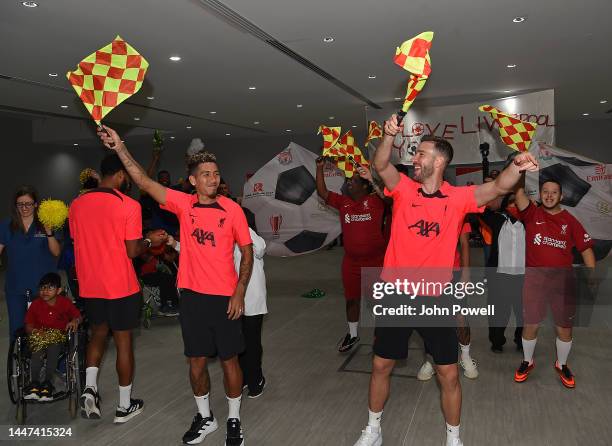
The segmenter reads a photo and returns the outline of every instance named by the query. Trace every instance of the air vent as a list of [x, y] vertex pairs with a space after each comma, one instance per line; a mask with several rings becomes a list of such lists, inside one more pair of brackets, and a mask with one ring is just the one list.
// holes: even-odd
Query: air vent
[[297, 53], [247, 19], [217, 0], [200, 0], [201, 4], [223, 20], [236, 28], [253, 36], [276, 49], [292, 59], [343, 90], [359, 100], [376, 109], [381, 109], [382, 107], [341, 81], [312, 62]]

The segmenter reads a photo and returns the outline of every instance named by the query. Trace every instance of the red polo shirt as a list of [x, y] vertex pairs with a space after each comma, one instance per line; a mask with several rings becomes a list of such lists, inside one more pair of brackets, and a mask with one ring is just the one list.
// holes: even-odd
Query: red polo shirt
[[384, 261], [384, 268], [410, 268], [410, 278], [397, 270], [383, 272], [382, 279], [393, 282], [396, 278], [406, 278], [416, 282], [422, 279], [430, 281], [449, 282], [452, 277], [452, 269], [459, 236], [466, 214], [483, 212], [484, 206], [478, 208], [474, 194], [476, 186], [456, 187], [444, 182], [436, 193], [429, 195], [422, 190], [422, 185], [404, 175], [400, 175], [400, 181], [392, 191], [385, 188], [385, 194], [393, 198], [393, 216], [391, 234]]
[[126, 240], [137, 240], [142, 238], [141, 206], [138, 202], [114, 189], [98, 188], [85, 193], [74, 200], [70, 206], [69, 219], [70, 230], [74, 243], [76, 266], [80, 297], [114, 299], [133, 295], [141, 289], [131, 259], [127, 256]]
[[593, 241], [582, 225], [572, 214], [565, 210], [555, 214], [550, 214], [542, 208], [530, 203], [527, 208], [518, 214], [525, 225], [526, 237], [526, 267], [571, 267], [573, 259], [572, 248], [576, 247], [580, 253], [593, 246]]
[[366, 258], [383, 255], [386, 247], [383, 231], [384, 203], [377, 195], [367, 195], [356, 201], [344, 195], [329, 192], [326, 203], [339, 211], [343, 237], [344, 248], [347, 255], [354, 258]]
[[236, 287], [238, 276], [234, 268], [234, 243], [241, 247], [252, 244], [246, 217], [240, 206], [232, 200], [223, 196], [218, 196], [215, 203], [204, 205], [198, 203], [197, 195], [166, 189], [166, 204], [160, 207], [176, 214], [180, 224], [180, 241], [181, 245], [178, 275], [178, 287], [189, 289], [198, 293], [225, 296], [232, 296]]
[[25, 323], [32, 326], [36, 329], [50, 328], [64, 330], [69, 322], [75, 318], [80, 317], [80, 313], [71, 300], [64, 296], [58, 295], [56, 299], [55, 305], [50, 305], [39, 297], [34, 299], [27, 312], [25, 318]]

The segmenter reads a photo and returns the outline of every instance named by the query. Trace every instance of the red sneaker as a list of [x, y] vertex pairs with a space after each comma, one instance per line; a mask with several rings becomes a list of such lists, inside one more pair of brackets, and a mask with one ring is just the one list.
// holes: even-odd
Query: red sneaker
[[535, 362], [533, 360], [531, 364], [530, 364], [526, 361], [522, 361], [519, 367], [515, 372], [514, 380], [519, 383], [523, 382], [527, 379], [529, 374], [531, 370], [533, 370], [535, 366]]
[[573, 375], [571, 371], [567, 365], [564, 365], [560, 368], [557, 360], [554, 366], [560, 378], [563, 385], [567, 388], [575, 388], [575, 380]]

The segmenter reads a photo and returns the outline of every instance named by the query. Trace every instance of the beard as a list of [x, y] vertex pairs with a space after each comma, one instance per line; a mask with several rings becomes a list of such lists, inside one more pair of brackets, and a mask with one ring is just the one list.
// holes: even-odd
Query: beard
[[418, 182], [421, 183], [428, 178], [432, 176], [434, 171], [433, 166], [434, 165], [420, 165], [420, 172], [416, 174], [416, 169], [415, 167], [415, 172], [413, 176], [413, 179]]

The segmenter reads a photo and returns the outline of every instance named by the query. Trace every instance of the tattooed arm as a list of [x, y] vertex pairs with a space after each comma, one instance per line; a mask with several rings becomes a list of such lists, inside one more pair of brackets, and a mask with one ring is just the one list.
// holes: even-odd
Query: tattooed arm
[[115, 151], [121, 160], [126, 170], [132, 179], [140, 189], [150, 195], [154, 200], [163, 205], [166, 203], [166, 188], [149, 177], [143, 168], [137, 163], [129, 152], [119, 136], [114, 130], [104, 125], [104, 130], [98, 128], [98, 134], [105, 146]]

